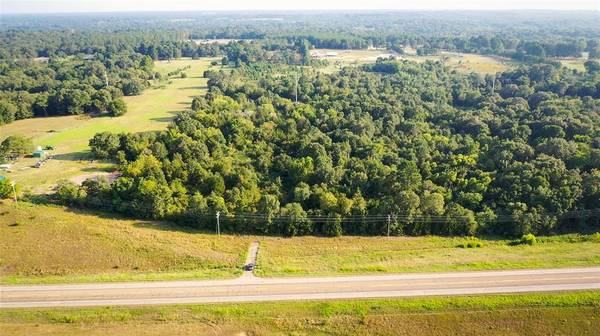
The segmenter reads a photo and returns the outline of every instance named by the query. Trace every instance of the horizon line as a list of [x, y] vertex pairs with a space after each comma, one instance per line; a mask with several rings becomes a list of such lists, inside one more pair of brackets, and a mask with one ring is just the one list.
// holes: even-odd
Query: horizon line
[[155, 13], [202, 13], [221, 12], [219, 13], [259, 12], [281, 13], [292, 12], [312, 12], [316, 11], [325, 12], [380, 12], [384, 11], [389, 12], [414, 12], [418, 11], [427, 12], [449, 12], [458, 11], [481, 12], [515, 12], [524, 11], [561, 12], [576, 12], [580, 11], [591, 12], [600, 12], [600, 8], [576, 8], [568, 9], [546, 8], [535, 8], [530, 8], [443, 8], [439, 9], [425, 8], [401, 8], [389, 9], [384, 8], [362, 9], [358, 8], [340, 9], [322, 9], [318, 8], [304, 9], [299, 8], [295, 9], [172, 9], [174, 10], [166, 9], [118, 10], [62, 11], [42, 11], [38, 12], [34, 11], [0, 11], [0, 16], [11, 15], [43, 15], [66, 14], [105, 14], [112, 13], [116, 14]]

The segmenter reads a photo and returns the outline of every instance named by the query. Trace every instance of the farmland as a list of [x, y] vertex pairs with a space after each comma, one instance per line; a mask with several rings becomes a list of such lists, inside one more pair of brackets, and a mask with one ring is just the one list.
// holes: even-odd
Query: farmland
[[89, 139], [95, 134], [102, 131], [123, 132], [138, 132], [164, 129], [177, 112], [188, 109], [193, 96], [202, 95], [205, 89], [206, 79], [202, 78], [203, 71], [208, 68], [211, 59], [206, 58], [201, 60], [182, 59], [156, 62], [155, 66], [157, 71], [163, 74], [190, 66], [190, 70], [186, 70], [187, 78], [176, 77], [161, 81], [155, 81], [152, 87], [138, 96], [125, 96], [128, 112], [120, 117], [106, 117], [92, 118], [85, 116], [66, 116], [26, 119], [6, 125], [0, 126], [0, 140], [11, 135], [24, 135], [32, 138], [35, 145], [45, 146], [49, 145], [54, 146], [53, 159], [40, 169], [30, 168], [37, 160], [33, 158], [26, 158], [19, 161], [7, 176], [20, 184], [23, 189], [38, 192], [45, 192], [59, 180], [81, 175], [108, 171], [112, 170], [112, 165], [104, 162], [90, 161], [88, 145]]
[[600, 292], [575, 292], [569, 293], [475, 296], [427, 298], [365, 300], [322, 302], [293, 302], [252, 304], [188, 305], [149, 307], [111, 307], [76, 309], [28, 309], [0, 311], [0, 325], [7, 335], [50, 334], [77, 335], [103, 335], [107, 334], [134, 335], [142, 333], [146, 335], [176, 334], [181, 335], [215, 334], [226, 335], [328, 335], [356, 334], [409, 335], [480, 335], [483, 328], [488, 335], [524, 334], [531, 335], [563, 334], [568, 335], [590, 335], [600, 327]]
[[[424, 62], [428, 60], [433, 61], [440, 61], [452, 69], [465, 73], [472, 72], [483, 74], [492, 74], [508, 70], [518, 65], [518, 62], [494, 56], [460, 53], [442, 52], [438, 55], [432, 56], [418, 56], [415, 54], [395, 55], [396, 58], [414, 61], [418, 63]], [[318, 55], [329, 55], [331, 56], [323, 58], [328, 61], [328, 65], [321, 69], [322, 72], [331, 73], [344, 66], [365, 64], [375, 62], [378, 57], [388, 57], [394, 54], [384, 50], [347, 50], [325, 49], [318, 49], [313, 52]]]

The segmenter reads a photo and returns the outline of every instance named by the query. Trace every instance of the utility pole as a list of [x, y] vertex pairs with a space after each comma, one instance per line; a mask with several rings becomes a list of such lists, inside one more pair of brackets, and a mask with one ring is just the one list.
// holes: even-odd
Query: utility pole
[[495, 85], [496, 77], [496, 73], [494, 73], [492, 85], [492, 94], [496, 93], [495, 92]]
[[105, 87], [108, 87], [109, 86], [107, 73], [105, 68], [104, 72], [105, 82]]
[[220, 224], [219, 220], [220, 216], [220, 211], [217, 211], [216, 213], [217, 229], [217, 233], [220, 237]]
[[390, 234], [390, 226], [391, 220], [391, 216], [392, 215], [388, 214], [387, 219], [387, 234], [388, 238]]
[[13, 181], [11, 181], [11, 184], [13, 192], [15, 204], [16, 205], [18, 204], [16, 191], [16, 187], [14, 186], [17, 184]]

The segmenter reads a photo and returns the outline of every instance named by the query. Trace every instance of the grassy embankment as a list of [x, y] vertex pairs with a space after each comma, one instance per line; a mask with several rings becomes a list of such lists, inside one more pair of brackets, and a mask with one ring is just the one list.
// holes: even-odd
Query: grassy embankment
[[58, 181], [76, 176], [100, 173], [112, 169], [112, 164], [95, 161], [90, 163], [88, 142], [93, 135], [101, 131], [122, 132], [138, 132], [165, 129], [177, 112], [190, 108], [192, 97], [205, 93], [207, 80], [202, 77], [203, 72], [209, 67], [211, 59], [206, 58], [198, 60], [184, 59], [168, 61], [159, 61], [155, 63], [156, 70], [164, 74], [188, 66], [192, 68], [185, 70], [187, 78], [175, 76], [168, 81], [155, 81], [152, 88], [145, 90], [141, 95], [125, 97], [128, 111], [125, 115], [116, 118], [108, 117], [91, 118], [82, 116], [66, 116], [20, 120], [7, 125], [0, 126], [0, 141], [11, 135], [22, 135], [32, 138], [34, 145], [46, 146], [51, 145], [57, 149], [53, 152], [54, 158], [40, 169], [32, 168], [37, 159], [27, 158], [20, 160], [13, 168], [13, 172], [4, 174], [19, 183], [23, 189], [38, 192], [45, 192]]
[[0, 326], [6, 335], [104, 335], [108, 334], [129, 335], [301, 335], [438, 335], [595, 335], [600, 328], [600, 292], [585, 292], [420, 298], [334, 301], [324, 302], [292, 302], [249, 304], [154, 306], [146, 307], [121, 307], [0, 310]]
[[484, 246], [480, 248], [459, 248], [458, 245], [467, 241], [465, 238], [455, 237], [342, 237], [334, 239], [319, 237], [274, 238], [262, 240], [257, 269], [258, 274], [266, 276], [333, 275], [373, 273], [458, 271], [477, 270], [540, 268], [593, 266], [600, 266], [600, 235], [563, 235], [551, 237], [538, 237], [538, 243], [532, 246], [526, 245], [510, 246], [511, 241], [503, 239], [480, 239]]
[[310, 237], [283, 238], [228, 235], [219, 236], [173, 226], [169, 223], [128, 219], [99, 212], [89, 212], [57, 206], [48, 206], [20, 203], [17, 210], [10, 201], [0, 202], [0, 283], [34, 283], [177, 279], [231, 277], [239, 274], [249, 243], [257, 238], [261, 244], [257, 272], [260, 276], [339, 275], [367, 273], [414, 272], [554, 267], [583, 266], [600, 266], [600, 239], [596, 236], [567, 235], [543, 238], [535, 246], [510, 246], [508, 240], [483, 240], [484, 248], [458, 248], [458, 244], [465, 242], [464, 238], [424, 237], [342, 237], [338, 238]]
[[11, 201], [0, 202], [0, 283], [36, 283], [187, 279], [220, 278], [234, 277], [240, 273], [251, 238], [231, 235], [218, 236], [172, 226], [167, 223], [119, 218], [100, 213], [89, 213], [56, 206], [44, 206], [20, 203], [17, 211]]

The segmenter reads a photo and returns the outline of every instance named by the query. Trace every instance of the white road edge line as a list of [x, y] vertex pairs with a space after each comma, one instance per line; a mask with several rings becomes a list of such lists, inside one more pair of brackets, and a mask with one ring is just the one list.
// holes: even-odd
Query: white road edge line
[[202, 303], [262, 302], [269, 301], [323, 300], [328, 299], [349, 299], [403, 297], [428, 296], [455, 295], [492, 294], [575, 290], [583, 290], [600, 289], [600, 283], [590, 283], [586, 284], [531, 285], [525, 286], [492, 287], [470, 288], [442, 289], [384, 291], [332, 293], [315, 293], [263, 295], [206, 297], [182, 297], [149, 299], [120, 299], [98, 300], [44, 301], [14, 302], [0, 302], [0, 308], [24, 308], [65, 307], [92, 306], [133, 305], [191, 304]]
[[567, 274], [582, 273], [582, 274], [600, 272], [600, 267], [589, 267], [587, 268], [528, 269], [524, 270], [473, 271], [465, 271], [438, 273], [409, 273], [382, 275], [377, 274], [373, 275], [340, 276], [326, 277], [296, 277], [262, 278], [254, 276], [225, 280], [213, 280], [163, 281], [100, 283], [78, 284], [24, 285], [10, 285], [0, 286], [0, 292], [35, 291], [48, 291], [57, 290], [61, 291], [76, 290], [128, 289], [151, 288], [203, 287], [214, 286], [230, 286], [265, 284], [303, 284], [372, 281], [433, 279], [438, 280], [471, 277], [490, 277], [505, 276]]

